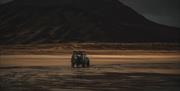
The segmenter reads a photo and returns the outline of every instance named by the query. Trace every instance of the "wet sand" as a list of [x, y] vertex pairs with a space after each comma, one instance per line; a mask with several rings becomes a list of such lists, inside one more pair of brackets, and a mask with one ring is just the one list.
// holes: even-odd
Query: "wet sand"
[[70, 67], [70, 60], [71, 54], [59, 55], [31, 55], [33, 54], [27, 55], [0, 55], [0, 90], [3, 91], [179, 91], [180, 87], [179, 88], [180, 80], [180, 56], [176, 53], [161, 53], [155, 54], [157, 53], [142, 54], [134, 53], [136, 54], [122, 55], [123, 54], [115, 55], [99, 55], [94, 54], [88, 55], [91, 61], [91, 68], [74, 68], [74, 69]]
[[[159, 73], [158, 71], [163, 71], [161, 70], [154, 70], [154, 72], [152, 69], [158, 69], [159, 68], [153, 67], [153, 64], [149, 65], [150, 64], [122, 64], [120, 65], [93, 65], [89, 68], [77, 68], [73, 69], [67, 66], [55, 67], [56, 66], [46, 67], [39, 66], [13, 67], [1, 67], [0, 82], [1, 91], [122, 91], [120, 90], [127, 91], [179, 91], [179, 88], [180, 74]], [[162, 67], [168, 65], [166, 64], [155, 64]], [[167, 64], [170, 66], [177, 66], [177, 64]], [[141, 67], [141, 65], [145, 66], [146, 65], [148, 67]], [[147, 68], [152, 68], [151, 70]], [[170, 68], [173, 69], [177, 69], [175, 68]], [[144, 69], [143, 71], [141, 70]]]

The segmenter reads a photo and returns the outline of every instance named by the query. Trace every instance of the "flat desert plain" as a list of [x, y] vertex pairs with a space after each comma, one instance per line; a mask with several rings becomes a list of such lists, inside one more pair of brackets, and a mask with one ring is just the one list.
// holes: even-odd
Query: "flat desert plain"
[[[141, 50], [143, 49], [129, 50], [120, 49], [114, 50], [110, 50], [80, 49], [87, 52], [87, 56], [90, 58], [90, 62], [91, 66], [88, 68], [71, 68], [71, 63], [70, 61], [73, 49], [59, 49], [55, 51], [52, 47], [52, 49], [35, 50], [35, 49], [20, 48], [18, 49], [7, 49], [7, 52], [5, 49], [1, 49], [2, 51], [0, 58], [0, 90], [3, 91], [179, 91], [180, 77], [180, 59], [178, 50]], [[74, 49], [75, 50], [81, 50], [79, 49]], [[48, 50], [53, 50], [53, 52]], [[37, 53], [33, 51], [38, 51]]]

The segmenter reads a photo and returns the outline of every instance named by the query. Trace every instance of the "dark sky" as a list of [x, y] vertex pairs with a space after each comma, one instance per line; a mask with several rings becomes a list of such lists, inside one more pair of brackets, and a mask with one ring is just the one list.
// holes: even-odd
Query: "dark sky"
[[158, 23], [167, 25], [172, 26], [180, 27], [180, 0], [118, 0], [124, 3], [135, 10], [139, 13], [143, 15], [150, 20], [151, 20]]
[[3, 4], [9, 2], [14, 0], [0, 0], [0, 4]]
[[[120, 1], [132, 8], [139, 13], [143, 15], [148, 19], [150, 20], [158, 23], [167, 25], [172, 26], [180, 27], [180, 0], [118, 0]], [[0, 0], [0, 4], [6, 3], [14, 0]]]

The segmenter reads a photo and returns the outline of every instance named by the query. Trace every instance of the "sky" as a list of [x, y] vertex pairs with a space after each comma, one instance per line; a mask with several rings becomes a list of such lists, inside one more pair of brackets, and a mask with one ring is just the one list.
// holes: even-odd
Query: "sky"
[[136, 11], [144, 16], [148, 19], [157, 23], [158, 23], [171, 26], [180, 27], [180, 0], [118, 0], [120, 1], [127, 5]]
[[9, 2], [14, 0], [0, 0], [0, 4], [3, 4]]
[[[157, 23], [166, 25], [171, 26], [180, 27], [180, 0], [118, 0], [122, 2], [133, 9], [137, 12], [144, 16], [146, 18]], [[0, 0], [0, 4], [8, 3], [9, 2], [14, 0]]]

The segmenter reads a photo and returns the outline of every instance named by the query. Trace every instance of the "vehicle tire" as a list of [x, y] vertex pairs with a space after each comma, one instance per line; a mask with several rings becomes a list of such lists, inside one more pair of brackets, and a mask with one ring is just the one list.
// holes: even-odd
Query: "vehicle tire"
[[82, 63], [82, 67], [85, 68], [85, 63]]
[[86, 65], [87, 65], [88, 68], [90, 66], [90, 62], [88, 61]]
[[71, 62], [71, 66], [73, 69], [75, 64], [73, 62], [72, 64]]
[[76, 63], [76, 67], [79, 68], [79, 64]]

